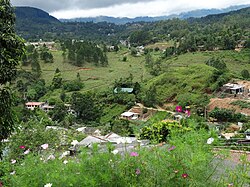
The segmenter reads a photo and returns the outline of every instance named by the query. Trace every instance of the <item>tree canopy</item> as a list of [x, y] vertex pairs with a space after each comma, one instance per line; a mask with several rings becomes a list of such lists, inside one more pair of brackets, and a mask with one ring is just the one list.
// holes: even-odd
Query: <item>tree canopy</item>
[[23, 52], [24, 45], [21, 39], [17, 36], [15, 32], [14, 27], [15, 18], [13, 13], [13, 9], [10, 4], [10, 0], [1, 0], [0, 3], [0, 62], [0, 115], [1, 113], [0, 120], [0, 143], [4, 139], [10, 134], [14, 127], [14, 122], [13, 113], [11, 107], [13, 102], [13, 98], [10, 90], [8, 85], [14, 78], [16, 74], [16, 66]]

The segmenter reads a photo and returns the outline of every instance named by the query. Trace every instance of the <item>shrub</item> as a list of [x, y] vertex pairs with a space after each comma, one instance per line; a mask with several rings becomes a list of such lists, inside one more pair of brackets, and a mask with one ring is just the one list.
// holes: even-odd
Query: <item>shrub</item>
[[[38, 118], [34, 117], [26, 123], [21, 123], [20, 127], [16, 130], [16, 132], [9, 138], [10, 142], [8, 147], [9, 151], [9, 157], [14, 159], [21, 158], [22, 158], [24, 150], [29, 150], [37, 154], [40, 149], [40, 145], [47, 143], [50, 144], [51, 147], [56, 148], [56, 145], [59, 144], [59, 135], [56, 131], [52, 130], [45, 130], [46, 125], [51, 125], [51, 123], [48, 119], [42, 118]], [[23, 149], [19, 146], [24, 146]]]
[[246, 79], [250, 78], [250, 75], [248, 70], [245, 69], [241, 71], [241, 73], [242, 77]]
[[216, 108], [209, 113], [209, 116], [213, 118], [215, 118], [219, 121], [227, 121], [232, 122], [245, 121], [247, 120], [245, 116], [240, 113], [234, 113], [234, 111], [233, 110], [225, 109], [221, 109], [216, 107]]
[[84, 84], [81, 82], [77, 80], [72, 80], [74, 81], [69, 81], [64, 83], [63, 85], [63, 89], [69, 92], [75, 91], [79, 91], [80, 90], [84, 87]]
[[143, 139], [148, 139], [154, 142], [163, 142], [167, 141], [168, 137], [172, 130], [173, 131], [182, 132], [186, 132], [191, 130], [191, 128], [187, 127], [183, 127], [183, 126], [176, 122], [157, 122], [159, 123], [155, 123], [151, 126], [145, 126], [142, 130], [142, 132], [140, 136]]
[[[128, 150], [120, 155], [118, 150], [114, 151], [112, 146], [108, 145], [107, 151], [103, 152], [98, 150], [97, 146], [93, 146], [92, 150], [82, 150], [81, 154], [74, 158], [70, 158], [58, 159], [56, 154], [54, 160], [45, 159], [41, 160], [41, 156], [35, 156], [31, 154], [25, 156], [24, 160], [12, 165], [9, 164], [5, 171], [6, 176], [2, 180], [6, 186], [43, 186], [50, 183], [54, 186], [118, 186], [122, 187], [129, 186], [146, 186], [144, 187], [156, 186], [225, 186], [219, 182], [213, 179], [215, 166], [211, 162], [213, 156], [210, 145], [206, 145], [206, 141], [209, 136], [204, 130], [197, 132], [192, 131], [181, 135], [177, 133], [172, 134], [169, 140], [170, 145], [163, 147], [151, 147], [143, 149]], [[14, 170], [15, 174], [11, 175]]]

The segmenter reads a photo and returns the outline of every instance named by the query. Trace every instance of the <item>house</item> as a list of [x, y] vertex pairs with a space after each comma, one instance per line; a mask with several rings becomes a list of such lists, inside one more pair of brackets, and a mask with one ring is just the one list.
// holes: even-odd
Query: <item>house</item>
[[104, 143], [108, 143], [108, 140], [105, 140], [105, 138], [100, 136], [96, 136], [90, 135], [88, 136], [77, 144], [80, 146], [88, 147], [95, 143], [101, 144]]
[[129, 93], [129, 94], [133, 93], [133, 90], [135, 89], [131, 88], [115, 88], [114, 91], [114, 93]]
[[40, 108], [46, 112], [48, 112], [54, 109], [54, 106], [50, 106], [47, 104], [45, 104]]
[[127, 112], [122, 113], [121, 116], [122, 119], [133, 120], [135, 120], [139, 118], [139, 114], [137, 113], [127, 111]]
[[78, 146], [91, 147], [93, 144], [104, 145], [107, 143], [112, 143], [116, 148], [120, 148], [124, 147], [128, 148], [130, 146], [134, 147], [135, 146], [139, 144], [142, 145], [147, 145], [149, 142], [149, 140], [137, 140], [137, 138], [135, 137], [122, 137], [112, 132], [104, 136], [100, 136], [90, 135], [88, 136], [77, 144]]
[[45, 102], [27, 102], [25, 105], [27, 109], [32, 110], [34, 110], [36, 108], [42, 108], [43, 105], [44, 107]]
[[44, 102], [27, 102], [25, 105], [27, 109], [31, 110], [38, 109], [38, 108], [44, 110], [46, 112], [47, 112], [54, 109], [54, 106], [51, 106]]
[[227, 92], [231, 94], [242, 94], [244, 91], [244, 85], [238, 84], [228, 83], [224, 85], [223, 84], [223, 89], [226, 93]]
[[46, 46], [47, 48], [51, 50], [55, 50], [55, 42], [44, 42], [40, 41], [38, 42], [29, 42], [25, 43], [26, 47], [28, 45], [32, 45], [36, 48], [43, 47], [41, 46]]

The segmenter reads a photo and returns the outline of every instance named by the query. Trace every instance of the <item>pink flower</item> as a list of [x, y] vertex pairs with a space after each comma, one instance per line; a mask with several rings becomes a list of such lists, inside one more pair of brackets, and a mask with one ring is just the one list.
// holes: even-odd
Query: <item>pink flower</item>
[[44, 149], [44, 150], [48, 148], [48, 144], [44, 144], [40, 146]]
[[0, 183], [0, 187], [3, 187], [3, 184], [1, 180]]
[[180, 106], [176, 106], [176, 111], [178, 112], [182, 112], [182, 107]]
[[139, 168], [137, 168], [135, 172], [137, 176], [138, 175], [142, 173], [141, 172]]
[[185, 114], [189, 117], [190, 117], [190, 113], [191, 114], [189, 110], [185, 110]]
[[19, 146], [20, 149], [24, 149], [27, 148], [23, 145]]
[[25, 155], [29, 154], [30, 150], [30, 149], [26, 150], [24, 153]]
[[186, 179], [188, 176], [188, 174], [184, 173], [183, 175], [182, 173], [182, 178]]
[[132, 152], [131, 151], [130, 156], [135, 157], [139, 156], [140, 155], [136, 152]]
[[168, 147], [168, 151], [171, 151], [175, 149], [176, 147], [177, 146], [173, 146], [169, 148]]
[[11, 158], [11, 163], [14, 164], [17, 162], [16, 160], [12, 159]]
[[53, 155], [48, 155], [50, 156], [46, 159], [49, 160], [54, 160], [55, 158], [55, 156]]

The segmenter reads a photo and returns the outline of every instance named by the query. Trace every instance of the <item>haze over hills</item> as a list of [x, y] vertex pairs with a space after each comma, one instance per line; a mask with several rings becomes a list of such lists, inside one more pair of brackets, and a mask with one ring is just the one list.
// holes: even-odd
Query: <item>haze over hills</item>
[[250, 6], [250, 4], [246, 5], [242, 5], [232, 6], [222, 9], [200, 9], [187, 12], [185, 12], [178, 14], [172, 14], [167, 16], [149, 17], [148, 16], [144, 17], [134, 17], [136, 18], [121, 17], [123, 18], [117, 17], [104, 16], [92, 17], [79, 18], [67, 19], [60, 19], [60, 21], [65, 22], [89, 22], [91, 21], [95, 23], [102, 22], [108, 22], [118, 24], [124, 24], [134, 22], [151, 22], [169, 19], [174, 18], [185, 19], [193, 17], [194, 18], [198, 18], [213, 14], [219, 14], [228, 12], [245, 8]]
[[[146, 31], [151, 30], [155, 37], [158, 37], [159, 33], [166, 34], [166, 31], [176, 37], [175, 30], [178, 34], [180, 30], [185, 35], [188, 29], [189, 31], [193, 31], [192, 25], [189, 25], [189, 23], [197, 23], [202, 24], [203, 28], [205, 23], [207, 26], [211, 23], [215, 23], [218, 25], [225, 24], [231, 27], [231, 26], [240, 24], [245, 27], [248, 27], [249, 19], [249, 13], [250, 7], [237, 10], [221, 14], [215, 14], [200, 18], [176, 19], [177, 20], [167, 19], [163, 20], [162, 23], [154, 22], [137, 22], [122, 24], [118, 24], [106, 22], [100, 22], [96, 23], [92, 21], [86, 22], [62, 22], [40, 9], [28, 7], [16, 7], [15, 11], [16, 15], [16, 29], [19, 35], [27, 40], [38, 40], [42, 38], [45, 40], [53, 40], [62, 38], [75, 39], [87, 39], [97, 41], [103, 40], [106, 41], [117, 41], [128, 38], [132, 32], [140, 30], [144, 30]], [[175, 25], [174, 30], [171, 25]], [[183, 25], [179, 29], [178, 26]]]
[[151, 22], [170, 19], [174, 18], [185, 19], [193, 17], [191, 18], [198, 18], [203, 17], [208, 15], [226, 13], [231, 11], [238, 10], [243, 8], [250, 7], [250, 4], [246, 5], [243, 5], [231, 6], [227, 8], [221, 9], [200, 9], [187, 12], [185, 12], [178, 14], [172, 14], [167, 16], [149, 17], [148, 16], [144, 17], [134, 17], [136, 18], [121, 17], [123, 18], [117, 17], [102, 16], [94, 17], [79, 18], [67, 19], [58, 19], [50, 15], [46, 12], [40, 9], [32, 7], [15, 7], [15, 12], [17, 20], [17, 22], [21, 22], [18, 20], [23, 20], [28, 19], [33, 22], [35, 23], [46, 24], [53, 24], [61, 22], [95, 22], [93, 23], [105, 22], [119, 24], [123, 24], [135, 22]]

